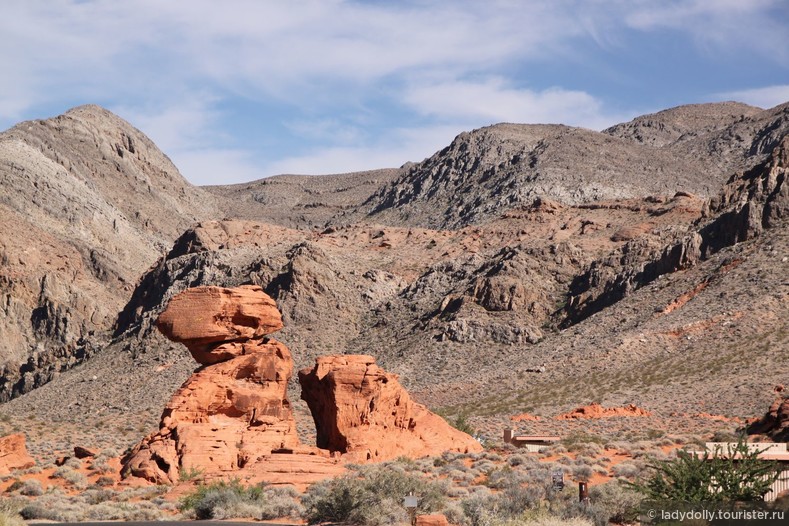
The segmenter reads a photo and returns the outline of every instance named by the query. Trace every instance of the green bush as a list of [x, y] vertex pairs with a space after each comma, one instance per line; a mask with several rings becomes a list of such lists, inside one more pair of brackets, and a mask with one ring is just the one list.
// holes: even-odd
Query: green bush
[[298, 516], [304, 511], [295, 498], [296, 494], [294, 490], [286, 488], [268, 488], [263, 485], [245, 486], [236, 478], [228, 482], [221, 481], [199, 486], [195, 491], [182, 499], [180, 505], [181, 511], [191, 512], [196, 519], [216, 519], [243, 518], [270, 519], [288, 516]]
[[337, 522], [356, 525], [373, 526], [399, 523], [407, 520], [407, 513], [402, 500], [410, 493], [419, 496], [418, 513], [426, 513], [439, 511], [443, 505], [447, 488], [445, 484], [427, 480], [421, 476], [405, 472], [388, 463], [383, 465], [358, 467], [355, 472], [310, 486], [302, 501], [305, 508], [304, 516], [312, 524], [323, 522]]
[[238, 479], [234, 479], [228, 482], [221, 481], [199, 486], [195, 491], [187, 495], [181, 500], [180, 507], [182, 511], [192, 510], [196, 519], [218, 519], [242, 517], [249, 512], [256, 511], [250, 509], [254, 504], [263, 503], [263, 487], [258, 485], [249, 487], [242, 485]]
[[617, 481], [612, 481], [605, 484], [591, 487], [589, 492], [590, 502], [586, 509], [584, 514], [594, 521], [597, 526], [605, 526], [610, 523], [621, 524], [627, 524], [634, 523], [638, 517], [642, 496], [627, 486]]
[[737, 444], [730, 447], [725, 451], [718, 450], [712, 453], [706, 451], [702, 454], [681, 450], [677, 452], [678, 458], [649, 465], [652, 475], [646, 481], [628, 484], [634, 489], [650, 500], [694, 503], [762, 501], [764, 495], [781, 474], [776, 463], [759, 459], [759, 450], [750, 450], [742, 438]]

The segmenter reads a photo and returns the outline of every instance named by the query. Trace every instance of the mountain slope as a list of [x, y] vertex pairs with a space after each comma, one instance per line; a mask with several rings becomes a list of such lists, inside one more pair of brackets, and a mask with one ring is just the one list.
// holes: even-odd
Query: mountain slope
[[[679, 191], [707, 197], [715, 194], [732, 172], [745, 169], [764, 159], [789, 128], [789, 104], [762, 111], [743, 105], [726, 103], [677, 108], [615, 127], [601, 133], [567, 126], [499, 124], [459, 135], [450, 146], [409, 170], [373, 195], [358, 212], [368, 214], [373, 221], [402, 225], [449, 228], [481, 223], [512, 207], [531, 202], [536, 196], [554, 199], [566, 204], [578, 204], [604, 199], [638, 198], [653, 195], [672, 195]], [[642, 133], [648, 127], [655, 127], [664, 134]]]
[[0, 218], [5, 226], [0, 232], [0, 304], [0, 367], [2, 371], [0, 401], [38, 386], [65, 367], [72, 366], [105, 344], [107, 333], [141, 273], [150, 266], [183, 230], [199, 219], [218, 214], [210, 197], [184, 180], [171, 162], [147, 137], [120, 118], [97, 106], [82, 106], [53, 119], [21, 123], [0, 135]]

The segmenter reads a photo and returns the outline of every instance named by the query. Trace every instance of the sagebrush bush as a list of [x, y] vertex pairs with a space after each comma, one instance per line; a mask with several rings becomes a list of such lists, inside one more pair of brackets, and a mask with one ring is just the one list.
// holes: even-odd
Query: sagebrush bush
[[447, 489], [446, 484], [428, 480], [421, 476], [394, 469], [391, 464], [360, 467], [345, 476], [311, 485], [302, 501], [305, 509], [304, 516], [312, 524], [322, 522], [338, 522], [357, 525], [374, 526], [399, 523], [408, 519], [403, 500], [410, 492], [419, 497], [418, 508], [419, 514], [439, 511], [443, 506]]
[[244, 486], [237, 478], [228, 482], [222, 481], [200, 486], [193, 492], [181, 500], [181, 511], [192, 511], [196, 519], [220, 519], [250, 516], [258, 511], [249, 509], [263, 500], [263, 486]]
[[622, 462], [622, 463], [615, 465], [610, 468], [611, 474], [616, 477], [634, 478], [634, 477], [638, 476], [641, 471], [640, 467], [630, 462]]
[[606, 526], [610, 523], [621, 524], [633, 523], [638, 518], [639, 508], [643, 497], [630, 488], [616, 481], [612, 481], [605, 484], [591, 487], [589, 492], [590, 500], [586, 515], [595, 522], [596, 526]]
[[263, 485], [247, 486], [242, 485], [239, 480], [235, 479], [228, 482], [222, 481], [200, 486], [192, 493], [183, 498], [180, 505], [180, 510], [190, 512], [198, 519], [218, 519], [241, 518], [270, 519], [284, 517], [298, 517], [304, 511], [296, 499], [297, 493], [292, 488], [269, 488]]
[[41, 482], [35, 479], [28, 479], [22, 483], [19, 489], [20, 494], [26, 496], [40, 496], [44, 493], [43, 488]]

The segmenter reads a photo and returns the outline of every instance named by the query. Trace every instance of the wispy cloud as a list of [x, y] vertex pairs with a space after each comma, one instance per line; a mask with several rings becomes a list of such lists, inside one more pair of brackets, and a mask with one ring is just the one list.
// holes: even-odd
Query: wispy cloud
[[784, 103], [789, 102], [789, 85], [775, 85], [772, 86], [720, 93], [714, 95], [713, 97], [718, 100], [734, 100], [740, 102], [767, 109]]
[[[620, 72], [612, 62], [640, 40], [635, 35], [679, 34], [710, 56], [723, 63], [722, 53], [746, 52], [785, 71], [789, 58], [788, 6], [781, 0], [674, 0], [656, 3], [643, 0], [533, 0], [527, 3], [504, 0], [421, 0], [417, 2], [369, 2], [358, 0], [298, 0], [283, 2], [193, 0], [187, 3], [150, 0], [8, 0], [0, 18], [0, 67], [6, 80], [0, 84], [0, 126], [9, 126], [24, 117], [42, 117], [40, 110], [93, 102], [115, 109], [150, 136], [181, 166], [183, 172], [196, 183], [212, 180], [223, 160], [239, 177], [258, 176], [263, 171], [341, 171], [384, 164], [392, 166], [430, 153], [437, 137], [448, 140], [461, 130], [497, 122], [560, 122], [598, 129], [634, 115], [625, 104], [591, 86], [576, 68], [590, 58], [604, 65], [612, 77], [638, 78], [639, 71]], [[258, 107], [242, 127], [235, 119], [242, 108]], [[425, 131], [421, 143], [402, 130]], [[658, 109], [649, 102], [637, 102], [640, 108]]]
[[457, 122], [472, 121], [487, 123], [504, 122], [545, 123], [560, 123], [600, 129], [614, 123], [611, 117], [603, 115], [601, 102], [586, 92], [559, 88], [551, 88], [540, 91], [514, 88], [505, 78], [493, 77], [479, 81], [454, 81], [428, 85], [411, 86], [404, 95], [405, 102], [421, 114], [437, 116]]
[[295, 174], [327, 174], [366, 170], [376, 168], [391, 168], [398, 167], [409, 161], [421, 161], [450, 143], [460, 130], [455, 126], [430, 126], [414, 128], [389, 130], [375, 140], [365, 144], [336, 146], [315, 149], [306, 154], [280, 159], [265, 166], [265, 170], [272, 174], [288, 173]]

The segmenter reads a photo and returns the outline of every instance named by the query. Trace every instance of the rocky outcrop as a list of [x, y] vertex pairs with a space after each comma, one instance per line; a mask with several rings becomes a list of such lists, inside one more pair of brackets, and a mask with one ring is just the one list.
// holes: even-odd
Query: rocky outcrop
[[734, 174], [716, 197], [707, 202], [701, 218], [689, 232], [664, 247], [656, 246], [654, 242], [638, 239], [629, 242], [608, 257], [594, 262], [587, 271], [572, 281], [564, 326], [572, 325], [615, 303], [628, 294], [656, 280], [662, 275], [689, 268], [726, 247], [755, 238], [765, 230], [784, 225], [789, 217], [789, 185], [786, 180], [789, 173], [789, 138], [784, 138], [767, 161], [744, 173]]
[[622, 407], [604, 407], [598, 403], [594, 403], [589, 405], [576, 408], [569, 412], [557, 416], [556, 419], [561, 420], [593, 419], [617, 417], [638, 417], [649, 416], [653, 414], [632, 404]]
[[[198, 363], [207, 365], [225, 361], [237, 356], [254, 352], [258, 341], [267, 334], [280, 330], [283, 326], [282, 319], [274, 301], [257, 286], [242, 286], [232, 289], [210, 286], [189, 289], [173, 298], [158, 320], [157, 325], [161, 332], [170, 339], [184, 344]], [[254, 342], [251, 347], [247, 344], [250, 340]]]
[[418, 457], [439, 454], [444, 451], [482, 451], [481, 445], [470, 436], [452, 427], [442, 418], [432, 413], [424, 406], [413, 401], [394, 374], [388, 373], [375, 364], [375, 359], [366, 355], [320, 356], [313, 368], [299, 371], [299, 381], [302, 386], [302, 398], [307, 401], [315, 421], [318, 447], [339, 452], [353, 461], [383, 461], [401, 456]]
[[0, 288], [0, 403], [50, 381], [61, 372], [83, 362], [108, 343], [112, 325], [137, 280], [181, 232], [201, 216], [216, 214], [212, 196], [185, 181], [170, 160], [141, 132], [108, 111], [96, 106], [82, 106], [52, 119], [23, 122], [0, 134]]
[[750, 434], [764, 434], [776, 441], [789, 442], [789, 399], [779, 395], [772, 404], [765, 415], [760, 419], [748, 426], [747, 431]]
[[403, 455], [416, 456], [439, 454], [445, 450], [476, 451], [482, 448], [473, 438], [449, 426], [444, 420], [413, 401], [394, 376], [377, 367], [372, 358], [365, 356], [320, 357], [315, 372], [304, 371], [299, 375], [304, 388], [303, 396], [315, 416], [319, 448], [301, 445], [286, 390], [294, 367], [288, 347], [266, 336], [282, 327], [282, 320], [274, 302], [259, 286], [243, 286], [235, 288], [201, 287], [189, 289], [174, 297], [156, 324], [171, 340], [184, 344], [201, 365], [170, 400], [163, 411], [158, 431], [148, 436], [123, 459], [124, 475], [143, 478], [156, 483], [176, 483], [184, 472], [199, 472], [207, 476], [246, 473], [265, 480], [282, 482], [284, 472], [301, 481], [337, 474], [340, 462], [351, 460], [384, 460]]
[[35, 460], [27, 453], [25, 435], [20, 433], [0, 437], [0, 475], [4, 475], [14, 470], [30, 468], [35, 465]]
[[396, 179], [373, 194], [362, 207], [378, 222], [437, 228], [457, 228], [480, 223], [542, 195], [569, 205], [593, 201], [662, 195], [684, 191], [708, 197], [714, 194], [731, 173], [748, 168], [763, 160], [789, 130], [789, 104], [764, 111], [733, 102], [678, 107], [618, 125], [601, 133], [567, 126], [545, 125], [499, 124], [460, 134], [448, 147], [406, 170]]
[[294, 367], [288, 347], [264, 336], [283, 325], [275, 304], [259, 287], [246, 286], [233, 289], [202, 287], [188, 290], [173, 298], [171, 305], [160, 317], [158, 325], [168, 337], [185, 344], [196, 359], [203, 364], [170, 400], [162, 414], [159, 431], [147, 437], [124, 459], [124, 473], [159, 483], [171, 483], [179, 480], [179, 472], [184, 469], [212, 473], [234, 472], [260, 462], [275, 451], [292, 450], [299, 446], [295, 423], [286, 391]]

